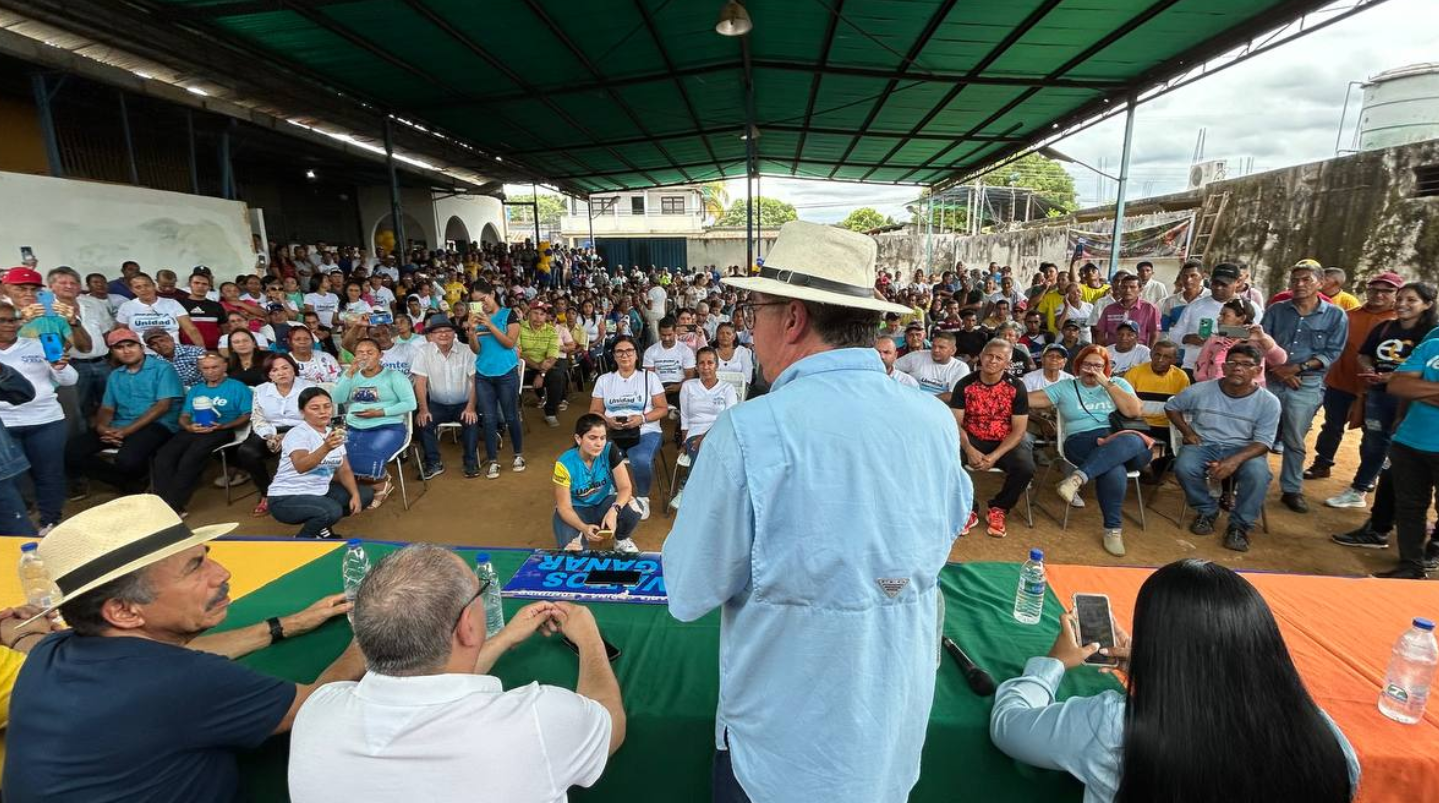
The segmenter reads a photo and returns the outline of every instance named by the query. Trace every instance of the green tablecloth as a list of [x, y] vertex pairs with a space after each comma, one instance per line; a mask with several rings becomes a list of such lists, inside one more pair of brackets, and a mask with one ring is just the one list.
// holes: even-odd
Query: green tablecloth
[[[627, 739], [594, 788], [572, 790], [572, 801], [708, 801], [717, 687], [718, 613], [688, 624], [675, 621], [662, 606], [595, 604], [590, 606], [603, 634], [624, 653], [614, 664], [628, 717]], [[1078, 801], [1083, 788], [1066, 774], [1040, 770], [1017, 763], [994, 749], [987, 735], [992, 698], [979, 698], [970, 691], [948, 655], [937, 673], [936, 695], [924, 750], [922, 776], [910, 799], [914, 801], [951, 801], [959, 797], [996, 803], [1004, 801]], [[1058, 601], [1050, 594], [1040, 626], [1023, 626], [1010, 615], [1018, 571], [1016, 564], [982, 563], [948, 565], [941, 578], [946, 601], [946, 632], [999, 681], [1018, 674], [1028, 656], [1046, 653], [1057, 631]], [[251, 625], [275, 614], [299, 609], [324, 594], [340, 591], [340, 549], [241, 598], [232, 607], [224, 628]], [[338, 618], [304, 637], [278, 644], [241, 660], [257, 670], [299, 682], [310, 682], [341, 652], [351, 636], [347, 620]], [[508, 688], [534, 681], [573, 689], [577, 678], [577, 657], [557, 641], [535, 637], [502, 658], [493, 671]], [[275, 738], [242, 759], [245, 799], [266, 803], [285, 800], [288, 736]], [[1061, 697], [1115, 687], [1108, 677], [1086, 669], [1070, 673], [1061, 689]], [[500, 577], [507, 579], [529, 553], [511, 550], [490, 551]], [[520, 600], [505, 600], [507, 614], [524, 605]], [[370, 547], [373, 556], [393, 549], [379, 544]], [[460, 550], [469, 561], [476, 550]]]

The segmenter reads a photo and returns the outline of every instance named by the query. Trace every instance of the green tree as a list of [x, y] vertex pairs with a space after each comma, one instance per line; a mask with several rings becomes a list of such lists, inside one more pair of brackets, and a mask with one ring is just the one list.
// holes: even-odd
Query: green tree
[[886, 217], [871, 207], [863, 207], [853, 211], [838, 225], [851, 231], [864, 232], [885, 225], [887, 221]]
[[1030, 153], [1016, 161], [990, 171], [983, 175], [984, 183], [989, 186], [1012, 186], [1036, 189], [1039, 195], [1060, 207], [1067, 213], [1077, 208], [1077, 197], [1073, 179], [1060, 163], [1036, 153]]
[[[551, 194], [539, 194], [539, 202], [540, 224], [545, 225], [558, 225], [562, 216], [567, 212], [567, 206], [566, 199], [562, 196]], [[533, 207], [525, 206], [510, 206], [511, 222], [533, 222], [532, 214]], [[513, 203], [531, 203], [535, 197], [531, 194], [511, 196], [506, 199]]]
[[[778, 228], [783, 223], [798, 219], [798, 215], [794, 206], [776, 199], [763, 197], [754, 197], [755, 217], [761, 227], [768, 229]], [[714, 225], [725, 227], [738, 227], [743, 228], [746, 224], [746, 209], [744, 200], [736, 200]]]
[[713, 181], [700, 184], [698, 189], [701, 194], [705, 217], [715, 221], [724, 214], [729, 198], [724, 181]]

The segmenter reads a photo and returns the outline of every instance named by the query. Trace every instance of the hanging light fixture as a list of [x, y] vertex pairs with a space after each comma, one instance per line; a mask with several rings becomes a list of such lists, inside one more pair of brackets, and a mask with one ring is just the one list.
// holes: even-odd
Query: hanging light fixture
[[753, 23], [746, 9], [738, 0], [728, 0], [723, 7], [718, 21], [715, 28], [716, 32], [723, 36], [736, 37], [748, 34], [753, 29]]

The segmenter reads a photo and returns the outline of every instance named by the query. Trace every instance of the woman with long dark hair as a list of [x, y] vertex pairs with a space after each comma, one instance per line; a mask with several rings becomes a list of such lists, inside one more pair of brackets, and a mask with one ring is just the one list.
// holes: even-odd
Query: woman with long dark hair
[[1400, 398], [1387, 391], [1387, 384], [1393, 373], [1408, 357], [1436, 324], [1436, 296], [1439, 292], [1434, 285], [1423, 282], [1411, 282], [1397, 290], [1395, 305], [1396, 318], [1375, 325], [1357, 352], [1358, 378], [1363, 385], [1364, 428], [1359, 450], [1360, 460], [1350, 487], [1325, 501], [1326, 506], [1337, 508], [1363, 508], [1367, 506], [1366, 494], [1376, 483], [1388, 456], [1393, 432], [1399, 416]]
[[1023, 675], [1005, 682], [997, 690], [990, 725], [991, 740], [1005, 754], [1036, 767], [1066, 771], [1086, 785], [1085, 803], [1211, 803], [1215, 801], [1291, 801], [1309, 803], [1343, 803], [1354, 798], [1361, 770], [1351, 745], [1330, 718], [1315, 704], [1297, 673], [1270, 609], [1254, 587], [1232, 570], [1205, 560], [1185, 559], [1159, 569], [1143, 584], [1136, 601], [1133, 639], [1127, 646], [1121, 630], [1113, 653], [1128, 676], [1128, 690], [1054, 701], [1065, 671], [1080, 666], [1098, 647], [1077, 645], [1073, 620], [1067, 615], [1049, 656], [1029, 659]]

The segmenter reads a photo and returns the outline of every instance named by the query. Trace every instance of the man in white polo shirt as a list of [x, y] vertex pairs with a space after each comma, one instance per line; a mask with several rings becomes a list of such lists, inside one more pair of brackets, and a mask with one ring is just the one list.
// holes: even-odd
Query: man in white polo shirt
[[[289, 791], [293, 803], [374, 800], [409, 800], [444, 803], [482, 799], [518, 803], [565, 802], [569, 786], [592, 786], [624, 738], [626, 720], [618, 686], [592, 615], [584, 606], [542, 601], [525, 607], [494, 638], [486, 639], [482, 583], [459, 556], [442, 546], [416, 543], [387, 556], [365, 577], [356, 598], [352, 626], [369, 670], [359, 682], [332, 682], [315, 691], [296, 715], [290, 744]], [[566, 635], [579, 649], [578, 692], [534, 683], [505, 692], [497, 678], [485, 674], [503, 653], [540, 630]]]

